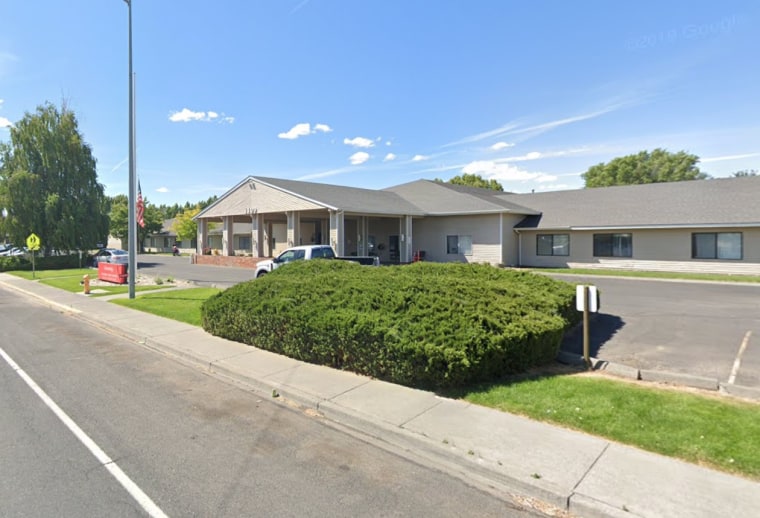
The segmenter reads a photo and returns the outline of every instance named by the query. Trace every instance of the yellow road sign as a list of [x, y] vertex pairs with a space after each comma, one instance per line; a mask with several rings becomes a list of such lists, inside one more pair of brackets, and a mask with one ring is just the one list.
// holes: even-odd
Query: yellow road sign
[[28, 249], [34, 251], [39, 250], [40, 246], [40, 239], [36, 234], [32, 233], [27, 237], [26, 243]]

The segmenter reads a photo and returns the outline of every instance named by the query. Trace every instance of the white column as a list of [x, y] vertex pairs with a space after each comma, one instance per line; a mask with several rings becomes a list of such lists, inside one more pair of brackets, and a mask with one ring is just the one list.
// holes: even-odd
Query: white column
[[405, 216], [401, 221], [402, 229], [400, 239], [400, 261], [403, 263], [407, 263], [412, 261], [413, 255], [412, 223], [412, 216]]
[[298, 246], [302, 244], [300, 234], [300, 212], [294, 211], [289, 211], [286, 213], [287, 217], [287, 235], [288, 247]]
[[197, 236], [196, 253], [202, 256], [203, 252], [203, 248], [206, 246], [208, 233], [208, 221], [204, 218], [197, 221]]
[[263, 215], [261, 214], [254, 214], [252, 217], [252, 257], [264, 257], [264, 241], [265, 239]]
[[233, 238], [233, 220], [232, 216], [224, 216], [223, 219], [222, 248], [222, 255], [227, 256], [234, 255]]
[[344, 233], [344, 213], [341, 211], [330, 211], [330, 244], [338, 256], [343, 256], [345, 252]]

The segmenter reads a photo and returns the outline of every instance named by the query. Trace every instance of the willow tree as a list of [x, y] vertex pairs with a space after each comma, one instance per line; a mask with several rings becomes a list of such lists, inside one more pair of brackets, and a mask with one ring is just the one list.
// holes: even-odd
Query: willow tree
[[22, 119], [10, 128], [10, 142], [0, 144], [0, 208], [6, 209], [8, 215], [4, 220], [4, 230], [12, 242], [19, 245], [24, 243], [27, 236], [33, 232], [39, 236], [45, 251], [58, 250], [65, 251], [93, 248], [97, 243], [106, 241], [109, 226], [108, 201], [102, 184], [97, 181], [96, 162], [90, 147], [82, 138], [75, 115], [64, 103], [60, 110], [50, 103], [38, 106], [35, 113], [27, 112]]

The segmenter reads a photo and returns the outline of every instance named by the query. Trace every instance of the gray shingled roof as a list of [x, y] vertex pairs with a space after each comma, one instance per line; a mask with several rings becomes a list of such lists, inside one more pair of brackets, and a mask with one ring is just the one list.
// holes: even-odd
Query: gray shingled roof
[[497, 196], [504, 193], [487, 189], [455, 185], [427, 180], [420, 180], [384, 189], [386, 191], [395, 193], [412, 203], [427, 214], [432, 215], [443, 215], [466, 214], [494, 212], [510, 212], [527, 215], [538, 214], [538, 212], [514, 201]]
[[398, 214], [421, 215], [422, 211], [412, 203], [392, 192], [308, 182], [262, 177], [256, 176], [254, 179], [277, 188], [290, 192], [327, 206], [350, 212], [358, 212], [374, 214]]
[[505, 194], [498, 196], [508, 201], [524, 205], [540, 211], [542, 215], [527, 218], [516, 227], [521, 228], [553, 229], [566, 228], [594, 227], [699, 226], [760, 226], [760, 177], [733, 178], [675, 182], [524, 194]]

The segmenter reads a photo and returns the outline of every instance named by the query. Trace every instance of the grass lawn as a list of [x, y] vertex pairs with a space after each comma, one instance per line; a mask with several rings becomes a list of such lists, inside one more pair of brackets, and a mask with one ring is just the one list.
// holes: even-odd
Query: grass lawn
[[550, 268], [529, 269], [539, 273], [552, 273], [576, 275], [592, 275], [643, 278], [671, 279], [696, 280], [726, 282], [739, 282], [760, 283], [760, 276], [734, 274], [736, 275], [701, 273], [686, 273], [668, 272], [648, 271], [610, 270], [588, 268], [590, 269]]
[[614, 380], [598, 374], [587, 375], [575, 374], [550, 376], [476, 388], [459, 395], [469, 402], [586, 432], [657, 453], [760, 480], [760, 404], [682, 391], [645, 386]]
[[215, 288], [191, 288], [144, 295], [133, 299], [117, 299], [110, 302], [128, 307], [197, 326], [201, 326], [201, 304], [209, 297], [222, 290]]
[[[85, 274], [90, 275], [91, 279], [97, 278], [97, 269], [83, 268], [85, 269], [49, 270], [36, 272], [33, 278], [40, 282], [53, 287], [76, 293], [83, 291], [83, 287], [80, 283]], [[112, 284], [114, 285], [100, 285], [92, 288], [92, 290], [103, 290], [103, 293], [91, 293], [90, 296], [95, 297], [129, 293], [129, 289], [128, 285]], [[135, 286], [135, 291], [146, 291], [170, 287], [172, 283], [168, 283], [161, 285]], [[32, 271], [13, 271], [12, 274], [32, 281]]]

